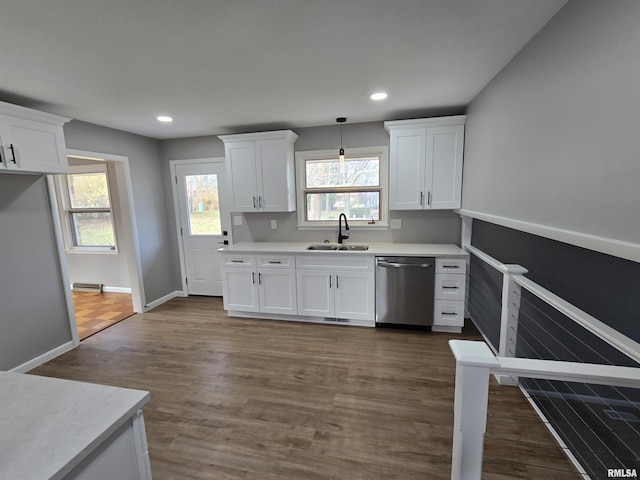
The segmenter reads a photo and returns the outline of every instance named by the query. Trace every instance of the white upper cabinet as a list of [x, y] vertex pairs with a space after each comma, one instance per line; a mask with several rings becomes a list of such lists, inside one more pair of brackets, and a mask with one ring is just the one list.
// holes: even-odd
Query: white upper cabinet
[[0, 101], [0, 172], [33, 173], [55, 174], [68, 172], [68, 165], [63, 130], [63, 125], [70, 119], [6, 103]]
[[390, 134], [390, 210], [452, 209], [460, 208], [461, 196], [465, 115], [438, 118], [384, 122], [385, 128]]
[[241, 212], [288, 212], [295, 211], [296, 205], [294, 158], [294, 145], [297, 135], [289, 130], [260, 133], [218, 136], [224, 143], [228, 179], [232, 201], [232, 211]]

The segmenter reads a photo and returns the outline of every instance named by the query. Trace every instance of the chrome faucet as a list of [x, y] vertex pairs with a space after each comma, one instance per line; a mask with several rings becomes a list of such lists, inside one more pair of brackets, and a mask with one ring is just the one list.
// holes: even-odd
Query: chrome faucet
[[344, 217], [345, 231], [345, 232], [351, 229], [348, 224], [346, 215], [342, 212], [339, 217], [339, 228], [338, 239], [338, 243], [342, 245], [343, 241], [349, 238], [349, 234], [343, 234], [342, 231], [342, 220]]

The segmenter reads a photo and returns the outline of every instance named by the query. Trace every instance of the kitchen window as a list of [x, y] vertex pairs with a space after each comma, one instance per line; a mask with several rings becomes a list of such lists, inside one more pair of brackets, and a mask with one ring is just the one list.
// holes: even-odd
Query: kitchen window
[[349, 148], [343, 162], [338, 159], [337, 150], [296, 152], [298, 196], [298, 227], [303, 229], [308, 228], [323, 228], [336, 226], [341, 212], [347, 216], [350, 226], [364, 228], [387, 228], [387, 210], [388, 156], [386, 147], [375, 147], [371, 148]]
[[65, 225], [65, 239], [68, 249], [74, 250], [97, 251], [115, 251], [116, 247], [115, 233], [109, 187], [109, 181], [106, 164], [71, 166], [67, 175], [60, 177], [59, 186], [59, 194], [63, 209], [63, 221]]

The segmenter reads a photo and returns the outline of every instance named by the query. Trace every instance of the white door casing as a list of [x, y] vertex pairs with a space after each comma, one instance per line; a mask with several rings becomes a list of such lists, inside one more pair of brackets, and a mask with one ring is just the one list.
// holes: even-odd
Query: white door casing
[[218, 250], [226, 240], [230, 240], [229, 217], [226, 208], [226, 171], [224, 158], [171, 161], [174, 192], [174, 202], [184, 294], [191, 295], [223, 296], [220, 258]]

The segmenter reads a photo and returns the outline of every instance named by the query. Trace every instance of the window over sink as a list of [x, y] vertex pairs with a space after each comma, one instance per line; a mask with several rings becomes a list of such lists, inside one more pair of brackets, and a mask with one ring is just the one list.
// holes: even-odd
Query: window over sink
[[343, 162], [338, 159], [337, 150], [308, 151], [296, 152], [298, 208], [298, 227], [303, 229], [308, 228], [324, 228], [335, 226], [341, 213], [346, 215], [350, 226], [364, 228], [387, 228], [388, 224], [387, 188], [388, 180], [388, 154], [387, 147], [349, 148]]

